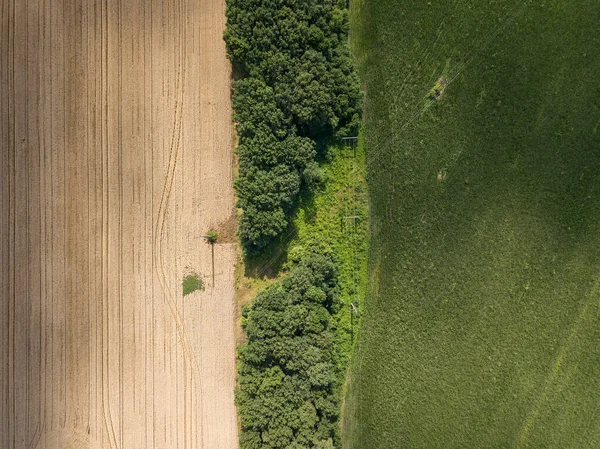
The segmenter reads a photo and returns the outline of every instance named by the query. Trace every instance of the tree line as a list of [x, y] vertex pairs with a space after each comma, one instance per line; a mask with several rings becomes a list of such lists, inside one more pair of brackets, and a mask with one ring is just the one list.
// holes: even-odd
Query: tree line
[[331, 313], [338, 307], [337, 268], [331, 249], [314, 246], [318, 249], [305, 252], [286, 277], [259, 293], [250, 308], [244, 308], [243, 323], [247, 337], [247, 344], [239, 348], [238, 385], [236, 397], [242, 432], [240, 438], [241, 449], [260, 449], [305, 448], [332, 449], [340, 446], [339, 425], [340, 401], [340, 372], [336, 360], [335, 331]]
[[245, 248], [251, 252], [267, 245], [287, 227], [289, 213], [296, 203], [301, 187], [311, 189], [321, 181], [317, 161], [317, 141], [323, 141], [335, 135], [348, 135], [357, 133], [361, 111], [361, 96], [359, 83], [347, 42], [348, 30], [348, 18], [345, 0], [227, 0], [227, 28], [224, 36], [229, 57], [242, 78], [233, 83], [234, 120], [237, 124], [238, 136], [239, 175], [235, 185], [239, 207], [244, 211], [240, 219], [239, 234]]

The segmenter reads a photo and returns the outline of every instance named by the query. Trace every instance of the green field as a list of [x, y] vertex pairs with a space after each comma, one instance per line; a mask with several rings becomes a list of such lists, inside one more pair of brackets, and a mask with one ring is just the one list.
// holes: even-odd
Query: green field
[[[369, 289], [346, 399], [343, 435], [346, 449], [435, 448], [600, 448], [600, 3], [596, 0], [448, 0], [434, 1], [358, 0], [353, 3], [352, 40], [366, 92], [364, 134], [366, 145], [370, 199]], [[439, 82], [437, 98], [430, 91]]]

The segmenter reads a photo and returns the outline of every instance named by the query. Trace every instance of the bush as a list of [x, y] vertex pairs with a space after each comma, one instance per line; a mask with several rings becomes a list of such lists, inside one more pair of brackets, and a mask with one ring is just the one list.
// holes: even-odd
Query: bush
[[324, 179], [324, 175], [322, 170], [319, 166], [315, 161], [311, 161], [306, 167], [303, 173], [302, 179], [305, 184], [309, 189], [314, 190], [323, 183]]
[[197, 290], [204, 290], [204, 284], [200, 278], [197, 274], [193, 273], [193, 274], [188, 275], [184, 278], [182, 283], [183, 291], [183, 297]]
[[238, 149], [240, 168], [236, 189], [239, 200], [238, 206], [244, 210], [239, 231], [242, 242], [247, 249], [261, 249], [285, 229], [288, 223], [288, 214], [295, 204], [302, 184], [311, 189], [321, 182], [315, 167], [316, 152], [314, 139], [339, 134], [357, 133], [361, 108], [361, 97], [359, 85], [347, 43], [348, 19], [344, 1], [330, 0], [227, 0], [227, 28], [225, 35], [229, 58], [242, 70], [243, 78], [234, 84], [233, 104], [239, 137]]

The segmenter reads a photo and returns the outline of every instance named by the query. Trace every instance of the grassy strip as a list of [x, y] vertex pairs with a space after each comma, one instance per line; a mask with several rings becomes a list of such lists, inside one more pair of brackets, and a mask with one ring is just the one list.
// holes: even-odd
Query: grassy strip
[[338, 344], [337, 345], [339, 372], [344, 375], [355, 342], [357, 338], [358, 324], [366, 287], [367, 231], [368, 226], [367, 203], [368, 199], [367, 186], [364, 176], [364, 147], [361, 139], [355, 149], [341, 146], [331, 150], [335, 156], [321, 166], [323, 170], [325, 182], [322, 189], [310, 198], [302, 198], [299, 209], [292, 221], [297, 237], [289, 244], [288, 259], [293, 263], [301, 253], [315, 241], [324, 242], [334, 250], [339, 268], [340, 308], [333, 313]]

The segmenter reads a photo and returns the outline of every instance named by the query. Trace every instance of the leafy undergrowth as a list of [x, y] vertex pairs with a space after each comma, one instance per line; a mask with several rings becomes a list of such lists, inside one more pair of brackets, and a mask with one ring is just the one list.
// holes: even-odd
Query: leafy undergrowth
[[329, 149], [336, 156], [322, 165], [325, 182], [322, 189], [313, 197], [300, 199], [300, 207], [292, 221], [295, 230], [293, 239], [288, 246], [288, 261], [293, 263], [304, 250], [315, 242], [324, 242], [334, 250], [339, 270], [340, 306], [334, 315], [337, 340], [338, 363], [340, 373], [344, 373], [358, 332], [358, 321], [366, 288], [367, 232], [368, 225], [367, 206], [367, 186], [364, 174], [364, 150], [361, 140], [354, 149], [348, 145]]
[[[600, 448], [600, 422], [597, 411], [600, 400], [600, 134], [600, 94], [597, 78], [600, 68], [600, 47], [596, 29], [600, 19], [600, 6], [595, 0], [547, 1], [498, 0], [484, 3], [473, 0], [436, 2], [373, 0], [360, 4], [360, 24], [355, 23], [352, 34], [367, 91], [364, 128], [370, 196], [369, 286], [347, 394], [343, 437], [346, 448]], [[442, 95], [431, 97], [431, 89], [440, 78], [448, 80]]]

